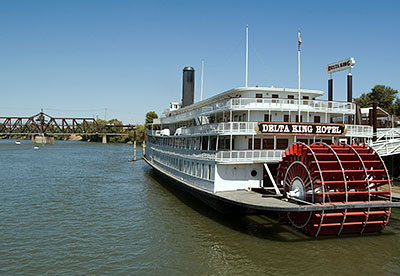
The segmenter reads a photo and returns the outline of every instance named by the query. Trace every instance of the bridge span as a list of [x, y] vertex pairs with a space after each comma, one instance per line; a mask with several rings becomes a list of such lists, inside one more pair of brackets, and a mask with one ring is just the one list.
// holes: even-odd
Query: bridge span
[[[93, 118], [52, 117], [42, 111], [30, 117], [13, 116], [0, 117], [0, 136], [32, 136], [33, 140], [49, 141], [54, 143], [54, 136], [59, 135], [85, 135], [87, 136], [98, 135], [102, 136], [103, 143], [107, 142], [107, 136], [128, 135], [128, 131], [134, 130], [136, 129], [135, 125], [113, 124], [105, 124]], [[46, 137], [53, 137], [51, 138], [44, 138]]]

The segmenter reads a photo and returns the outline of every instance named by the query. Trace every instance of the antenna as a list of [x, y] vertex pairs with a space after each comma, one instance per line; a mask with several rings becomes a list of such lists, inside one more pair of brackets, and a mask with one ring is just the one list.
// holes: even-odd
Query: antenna
[[200, 101], [204, 100], [203, 99], [203, 91], [204, 75], [204, 60], [202, 60], [202, 64], [201, 75], [201, 90]]
[[246, 73], [245, 78], [245, 86], [247, 89], [248, 85], [248, 25], [246, 25], [246, 67], [245, 71], [246, 69], [245, 75]]

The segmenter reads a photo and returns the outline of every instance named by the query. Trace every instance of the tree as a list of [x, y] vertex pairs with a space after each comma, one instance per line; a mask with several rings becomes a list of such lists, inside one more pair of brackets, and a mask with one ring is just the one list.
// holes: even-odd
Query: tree
[[364, 92], [359, 98], [354, 98], [355, 103], [359, 105], [361, 108], [370, 107], [372, 105], [371, 96], [370, 98], [370, 93], [365, 94]]
[[148, 112], [146, 114], [145, 123], [145, 127], [149, 126], [147, 125], [153, 123], [153, 120], [158, 118], [158, 115], [153, 111]]
[[376, 102], [378, 106], [382, 108], [389, 113], [393, 113], [400, 112], [400, 102], [397, 97], [398, 91], [388, 86], [380, 85], [376, 85], [370, 90], [372, 92], [364, 93], [358, 98], [354, 99], [356, 103], [362, 107], [371, 107], [374, 102]]

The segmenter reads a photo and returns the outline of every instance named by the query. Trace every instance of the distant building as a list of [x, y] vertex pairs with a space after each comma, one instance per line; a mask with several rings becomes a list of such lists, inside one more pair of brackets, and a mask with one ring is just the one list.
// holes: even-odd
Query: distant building
[[[377, 107], [377, 121], [378, 127], [390, 127], [394, 126], [395, 127], [400, 124], [399, 119], [397, 116], [393, 116], [380, 107]], [[369, 108], [361, 108], [361, 114], [362, 122], [360, 122], [364, 125], [372, 125], [372, 107], [367, 107]]]

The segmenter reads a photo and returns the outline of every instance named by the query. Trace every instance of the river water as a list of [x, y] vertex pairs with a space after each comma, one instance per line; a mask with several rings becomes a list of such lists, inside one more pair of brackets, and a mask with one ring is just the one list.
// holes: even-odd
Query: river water
[[35, 151], [30, 141], [22, 141], [21, 145], [17, 145], [11, 140], [0, 140], [0, 275], [230, 275], [400, 275], [400, 211], [394, 210], [389, 226], [380, 234], [347, 237], [309, 238], [265, 216], [227, 217], [217, 213], [188, 195], [170, 187], [169, 182], [159, 176], [142, 161], [128, 162], [132, 157], [132, 145], [122, 145], [56, 141], [56, 145], [46, 145]]

